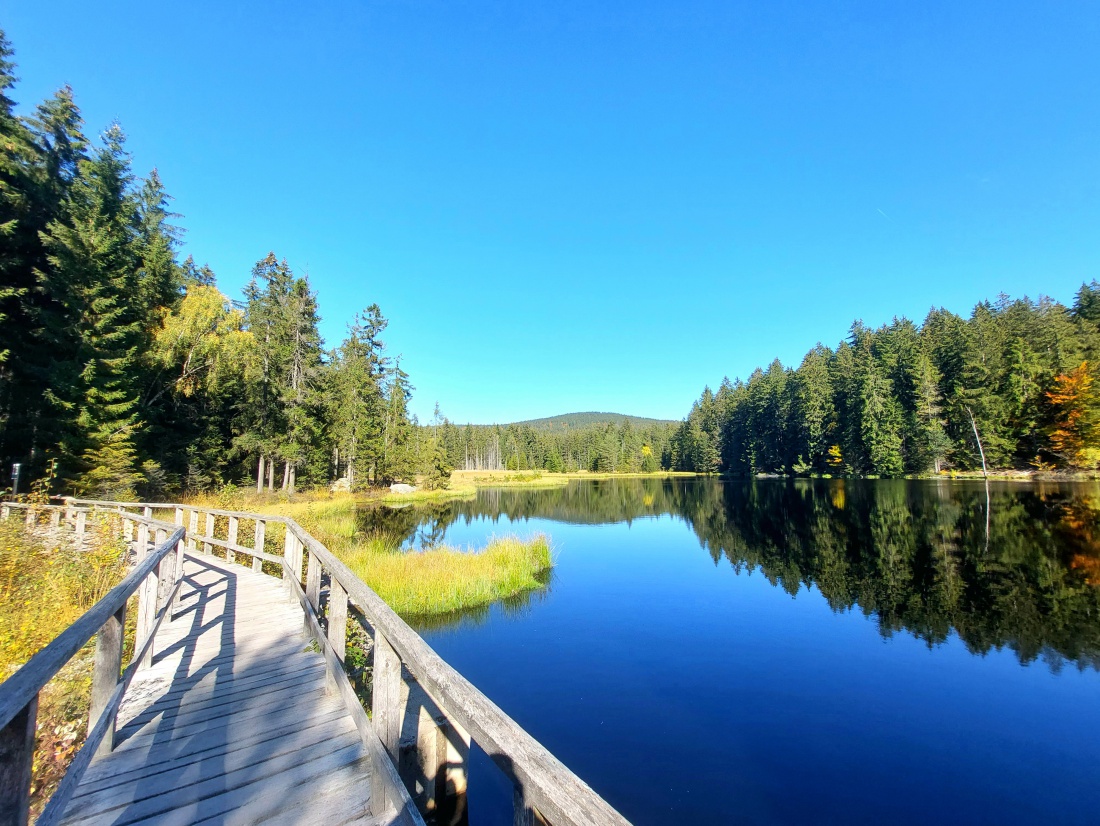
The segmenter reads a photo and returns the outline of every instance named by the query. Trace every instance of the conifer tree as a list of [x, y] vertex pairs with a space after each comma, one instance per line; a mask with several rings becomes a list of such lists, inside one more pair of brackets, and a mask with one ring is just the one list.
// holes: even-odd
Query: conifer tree
[[128, 190], [132, 178], [122, 130], [115, 124], [104, 134], [104, 144], [91, 160], [81, 161], [81, 171], [62, 207], [62, 217], [50, 223], [43, 237], [48, 253], [48, 268], [40, 275], [42, 288], [59, 304], [50, 333], [60, 361], [49, 396], [59, 413], [70, 415], [58, 446], [63, 473], [102, 495], [125, 495], [138, 480], [134, 436], [140, 424], [138, 413], [138, 369], [143, 328], [142, 320], [130, 302], [136, 290], [137, 263], [133, 246], [136, 205]]

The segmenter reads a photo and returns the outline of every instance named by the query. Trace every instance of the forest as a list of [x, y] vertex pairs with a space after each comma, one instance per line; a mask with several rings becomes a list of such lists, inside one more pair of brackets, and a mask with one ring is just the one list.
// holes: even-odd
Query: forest
[[941, 308], [931, 310], [921, 326], [903, 317], [873, 330], [857, 320], [846, 339], [832, 349], [818, 343], [794, 370], [777, 360], [754, 371], [747, 381], [724, 379], [716, 392], [707, 387], [671, 439], [672, 464], [676, 469], [744, 476], [759, 474], [840, 475], [894, 477], [956, 469], [1095, 469], [1100, 463], [1100, 399], [1095, 386], [1100, 344], [1100, 283], [1082, 284], [1072, 308], [1044, 297], [1036, 301], [1004, 297], [978, 304], [968, 319]]

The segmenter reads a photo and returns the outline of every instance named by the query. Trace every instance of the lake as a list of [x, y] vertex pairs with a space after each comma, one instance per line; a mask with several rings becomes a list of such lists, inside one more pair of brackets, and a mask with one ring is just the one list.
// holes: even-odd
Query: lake
[[[432, 647], [634, 823], [1035, 823], [1095, 823], [1100, 806], [1100, 484], [929, 481], [625, 479], [575, 482], [562, 489], [482, 489], [474, 501], [360, 513], [365, 526], [398, 534], [409, 552], [438, 543], [478, 548], [492, 535], [547, 533], [555, 550], [556, 566], [546, 588], [467, 615], [414, 623]], [[511, 788], [484, 755], [471, 757], [469, 816], [471, 824], [511, 824]]]

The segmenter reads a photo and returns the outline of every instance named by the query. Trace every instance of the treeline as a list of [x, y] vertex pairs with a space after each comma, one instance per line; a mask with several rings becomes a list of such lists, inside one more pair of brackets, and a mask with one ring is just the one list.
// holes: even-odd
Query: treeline
[[65, 86], [26, 117], [17, 116], [10, 93], [16, 82], [12, 48], [0, 32], [0, 461], [23, 464], [23, 480], [56, 474], [55, 488], [103, 497], [152, 496], [172, 488], [198, 489], [254, 479], [258, 486], [293, 488], [300, 483], [321, 484], [342, 476], [351, 485], [411, 478], [420, 471], [439, 471], [441, 452], [406, 413], [412, 386], [398, 362], [387, 358], [381, 337], [387, 323], [376, 304], [357, 316], [341, 346], [327, 352], [318, 331], [317, 298], [307, 279], [271, 253], [257, 263], [242, 301], [234, 302], [218, 291], [211, 270], [177, 258], [181, 232], [156, 169], [143, 179], [135, 178], [121, 127], [113, 124], [96, 144], [88, 138], [71, 89]]
[[676, 428], [676, 424], [661, 422], [637, 426], [626, 418], [617, 424], [609, 422], [595, 422], [575, 427], [546, 428], [527, 423], [489, 426], [473, 425], [457, 426], [444, 419], [436, 431], [449, 467], [472, 470], [519, 470], [538, 469], [553, 472], [588, 471], [605, 473], [628, 472], [655, 472], [672, 467], [671, 438]]
[[671, 440], [672, 464], [677, 469], [745, 476], [762, 473], [901, 476], [953, 468], [1095, 468], [1100, 462], [1100, 398], [1094, 389], [1100, 342], [1100, 283], [1082, 285], [1072, 308], [1046, 298], [1038, 300], [1002, 298], [978, 304], [967, 319], [943, 309], [933, 309], [920, 326], [903, 317], [874, 330], [856, 321], [847, 339], [833, 349], [817, 344], [794, 370], [776, 361], [742, 381], [723, 380], [716, 393], [707, 387]]

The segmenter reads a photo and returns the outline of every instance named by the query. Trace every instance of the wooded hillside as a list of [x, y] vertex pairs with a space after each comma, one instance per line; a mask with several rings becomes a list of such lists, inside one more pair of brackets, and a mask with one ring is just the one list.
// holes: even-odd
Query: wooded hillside
[[1043, 297], [1038, 300], [1001, 298], [978, 304], [967, 319], [943, 309], [932, 309], [920, 326], [903, 317], [874, 330], [857, 321], [844, 341], [832, 349], [818, 343], [795, 370], [776, 361], [742, 381], [723, 380], [716, 393], [707, 387], [672, 440], [675, 467], [686, 470], [721, 471], [737, 475], [796, 472], [892, 476], [951, 468], [981, 469], [983, 457], [990, 468], [1096, 468], [1100, 462], [1100, 402], [1095, 383], [1100, 344], [1100, 283], [1081, 286], [1072, 308]]

